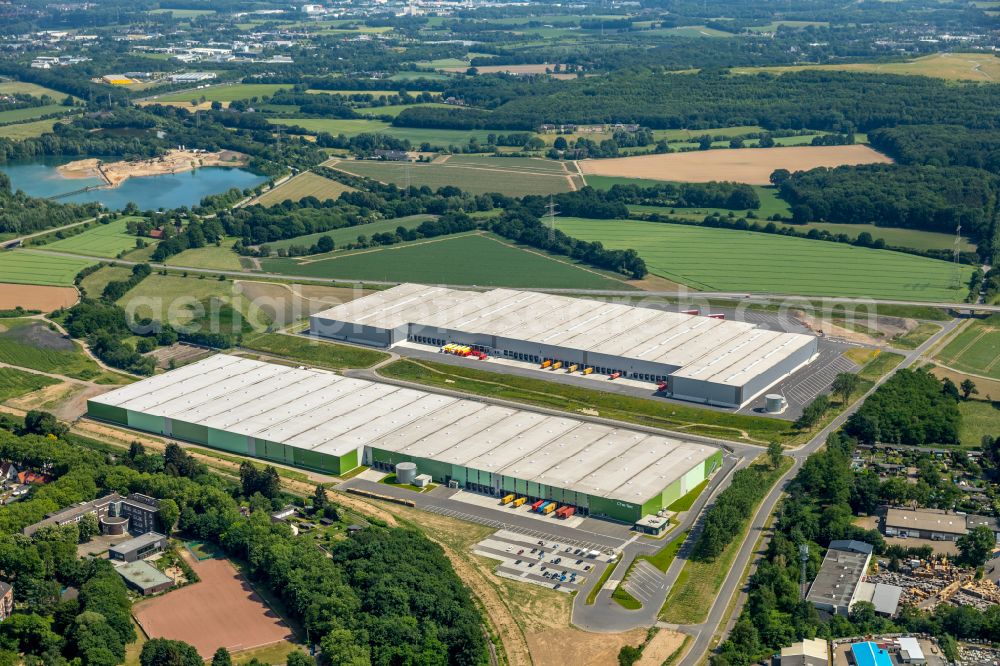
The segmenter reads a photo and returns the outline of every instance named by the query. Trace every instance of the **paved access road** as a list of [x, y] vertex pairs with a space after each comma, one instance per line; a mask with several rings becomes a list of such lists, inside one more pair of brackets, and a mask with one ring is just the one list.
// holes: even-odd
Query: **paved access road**
[[680, 666], [694, 666], [707, 657], [713, 638], [719, 630], [733, 595], [739, 592], [736, 608], [741, 608], [746, 591], [740, 587], [743, 582], [743, 574], [754, 555], [756, 542], [764, 531], [767, 520], [774, 510], [784, 490], [809, 456], [823, 446], [830, 435], [844, 424], [870, 394], [894, 374], [896, 370], [909, 367], [918, 361], [924, 353], [934, 346], [958, 325], [959, 320], [951, 320], [945, 324], [941, 330], [917, 348], [909, 352], [895, 370], [885, 375], [863, 396], [801, 447], [791, 452], [795, 463], [772, 489], [760, 506], [751, 523], [751, 529], [735, 559], [730, 571], [714, 601], [706, 621], [698, 625], [682, 626], [679, 629], [694, 636], [694, 643], [685, 658], [680, 662]]

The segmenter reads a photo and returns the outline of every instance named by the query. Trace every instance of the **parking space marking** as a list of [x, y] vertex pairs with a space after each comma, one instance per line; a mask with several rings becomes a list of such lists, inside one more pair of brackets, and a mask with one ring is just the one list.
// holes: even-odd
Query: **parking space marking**
[[637, 560], [631, 569], [626, 580], [622, 584], [629, 593], [644, 605], [658, 598], [658, 593], [664, 589], [665, 584], [663, 574], [646, 560]]

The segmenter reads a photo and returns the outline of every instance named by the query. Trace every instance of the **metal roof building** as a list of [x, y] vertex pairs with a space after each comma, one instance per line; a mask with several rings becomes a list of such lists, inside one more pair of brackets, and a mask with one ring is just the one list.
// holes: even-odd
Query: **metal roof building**
[[580, 513], [605, 516], [630, 522], [662, 509], [701, 483], [721, 462], [721, 451], [712, 446], [558, 416], [546, 415], [341, 376], [323, 370], [294, 368], [219, 354], [88, 400], [89, 416], [237, 453], [340, 475], [364, 463], [389, 471], [398, 462], [416, 462], [418, 469], [440, 483], [455, 482], [468, 489], [493, 494], [517, 493], [535, 499], [547, 499], [576, 507]]
[[668, 394], [684, 399], [724, 406], [740, 406], [812, 359], [818, 347], [814, 336], [771, 331], [752, 324], [633, 306], [533, 292], [497, 289], [482, 293], [410, 284], [403, 284], [311, 315], [310, 331], [313, 335], [386, 348], [406, 340], [435, 345], [457, 343], [477, 347], [499, 356], [534, 362], [552, 359], [595, 369], [600, 373], [620, 372], [623, 376], [654, 382], [666, 381]]

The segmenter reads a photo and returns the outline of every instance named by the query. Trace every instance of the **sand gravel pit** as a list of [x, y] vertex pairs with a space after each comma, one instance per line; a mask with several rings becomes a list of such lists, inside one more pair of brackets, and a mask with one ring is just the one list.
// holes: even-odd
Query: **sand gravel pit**
[[577, 162], [583, 175], [592, 175], [688, 182], [729, 181], [757, 185], [768, 185], [771, 172], [782, 167], [792, 172], [817, 168], [876, 163], [891, 163], [891, 159], [867, 146], [858, 144], [846, 146], [805, 146], [758, 149], [746, 148], [685, 152], [596, 160], [590, 159]]
[[641, 658], [636, 662], [636, 666], [661, 666], [667, 659], [684, 645], [686, 634], [675, 631], [660, 629], [644, 648]]
[[60, 308], [74, 305], [78, 299], [78, 291], [73, 287], [65, 287], [0, 283], [0, 310], [12, 309], [19, 306], [27, 310], [37, 310], [48, 313]]

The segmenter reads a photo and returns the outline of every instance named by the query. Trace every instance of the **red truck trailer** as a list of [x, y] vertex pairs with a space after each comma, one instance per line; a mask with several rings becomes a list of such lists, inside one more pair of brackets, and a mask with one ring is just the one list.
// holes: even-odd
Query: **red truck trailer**
[[539, 507], [543, 505], [545, 502], [545, 500], [539, 500], [530, 505], [530, 510], [533, 511], [537, 511]]

